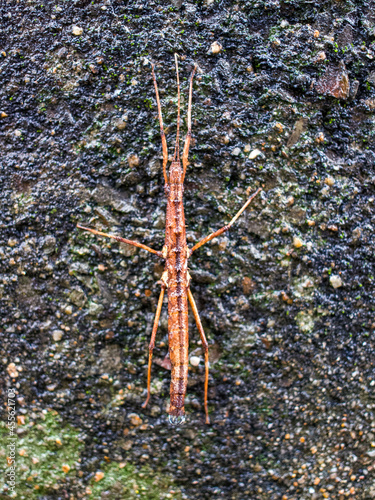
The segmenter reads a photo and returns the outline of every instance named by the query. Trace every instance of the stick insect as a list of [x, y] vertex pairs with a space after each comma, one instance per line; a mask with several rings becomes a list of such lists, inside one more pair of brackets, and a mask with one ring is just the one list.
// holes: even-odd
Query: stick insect
[[197, 68], [196, 64], [190, 76], [187, 121], [188, 129], [185, 141], [181, 161], [179, 149], [180, 107], [180, 88], [177, 53], [175, 55], [178, 99], [177, 110], [177, 131], [173, 158], [167, 174], [168, 152], [166, 139], [164, 131], [160, 99], [153, 63], [151, 64], [153, 81], [155, 89], [162, 144], [163, 158], [163, 172], [167, 202], [165, 238], [165, 243], [161, 251], [155, 250], [141, 243], [78, 225], [77, 227], [90, 232], [96, 235], [114, 239], [121, 242], [141, 248], [165, 260], [165, 269], [159, 282], [161, 289], [154, 321], [149, 350], [147, 382], [147, 397], [142, 408], [146, 408], [150, 398], [151, 368], [156, 335], [165, 292], [167, 289], [168, 305], [168, 331], [169, 353], [172, 368], [171, 373], [169, 420], [174, 425], [183, 423], [185, 419], [185, 396], [187, 387], [188, 371], [188, 302], [192, 310], [200, 336], [204, 353], [205, 363], [204, 401], [205, 415], [205, 422], [209, 424], [209, 418], [207, 400], [208, 391], [209, 363], [208, 343], [202, 325], [194, 298], [190, 289], [190, 282], [191, 278], [188, 271], [188, 260], [194, 252], [208, 242], [226, 232], [237, 220], [261, 190], [257, 189], [228, 224], [202, 239], [191, 248], [187, 247], [185, 220], [183, 202], [184, 181], [188, 162], [188, 156], [191, 139], [191, 116], [193, 85], [193, 79]]

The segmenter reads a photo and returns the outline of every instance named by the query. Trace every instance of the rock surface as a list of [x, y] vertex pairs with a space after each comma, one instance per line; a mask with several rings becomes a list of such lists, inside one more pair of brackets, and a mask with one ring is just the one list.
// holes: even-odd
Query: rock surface
[[[375, 31], [374, 2], [236, 1], [41, 2], [5, 2], [2, 7], [0, 61], [0, 120], [2, 149], [0, 233], [0, 321], [1, 403], [6, 402], [9, 387], [16, 391], [18, 481], [16, 498], [55, 499], [153, 498], [294, 500], [375, 498], [374, 255], [374, 191]], [[150, 62], [155, 64], [170, 155], [177, 125], [174, 52], [180, 56], [182, 136], [186, 131], [188, 80], [194, 64], [198, 65], [193, 94], [193, 138], [184, 193], [189, 245], [228, 222], [257, 186], [264, 191], [229, 232], [196, 252], [190, 262], [193, 291], [210, 345], [209, 407], [212, 425], [204, 426], [203, 396], [204, 362], [190, 364], [185, 426], [171, 428], [166, 417], [170, 377], [167, 360], [167, 319], [165, 303], [157, 337], [150, 406], [144, 411], [148, 346], [163, 267], [156, 256], [77, 230], [77, 223], [132, 238], [158, 249], [162, 248], [165, 203], [161, 165], [161, 144]], [[1, 469], [5, 465], [8, 411], [3, 411], [0, 439]], [[191, 317], [191, 359], [203, 359], [197, 330]], [[7, 499], [10, 493], [1, 470], [0, 495]]]

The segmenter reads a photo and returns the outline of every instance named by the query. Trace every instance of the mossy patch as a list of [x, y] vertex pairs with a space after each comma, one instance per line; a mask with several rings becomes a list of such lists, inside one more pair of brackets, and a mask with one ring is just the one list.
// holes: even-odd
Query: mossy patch
[[[72, 426], [64, 424], [58, 413], [47, 409], [33, 418], [26, 417], [24, 426], [18, 426], [19, 437], [16, 444], [16, 485], [14, 494], [9, 490], [5, 480], [5, 469], [1, 470], [0, 487], [0, 495], [5, 495], [10, 498], [25, 499], [40, 499], [62, 489], [70, 478], [76, 477], [80, 466], [80, 458], [84, 448], [84, 444], [79, 432]], [[83, 479], [83, 487], [89, 499], [116, 498], [144, 498], [148, 500], [155, 500], [172, 498], [178, 500], [182, 498], [181, 492], [174, 487], [170, 477], [156, 473], [146, 466], [138, 469], [132, 464], [112, 462], [106, 464], [89, 479], [88, 483]], [[6, 452], [8, 441], [8, 431], [4, 422], [0, 427], [0, 447], [3, 466], [6, 462]]]
[[[66, 477], [75, 475], [80, 455], [84, 445], [79, 436], [79, 432], [71, 426], [63, 424], [60, 416], [54, 411], [44, 411], [33, 420], [27, 416], [24, 426], [19, 426], [18, 431], [22, 430], [16, 444], [16, 494], [15, 498], [20, 499], [41, 498], [42, 495], [61, 489], [61, 485], [65, 482]], [[0, 428], [0, 449], [6, 450], [8, 442], [8, 431], [4, 422]], [[4, 472], [0, 477], [0, 493], [5, 494], [7, 490]], [[1, 463], [5, 462], [5, 454]]]
[[97, 471], [86, 490], [89, 495], [90, 500], [106, 498], [120, 498], [133, 499], [144, 498], [148, 500], [156, 500], [172, 498], [177, 500], [182, 498], [181, 492], [171, 485], [170, 479], [160, 474], [156, 474], [147, 467], [143, 467], [138, 471], [132, 464], [124, 464], [112, 463], [106, 465], [99, 471]]
[[313, 315], [308, 312], [304, 311], [301, 311], [296, 315], [295, 320], [297, 324], [297, 325], [301, 332], [306, 333], [310, 333], [313, 331], [315, 322], [313, 316]]

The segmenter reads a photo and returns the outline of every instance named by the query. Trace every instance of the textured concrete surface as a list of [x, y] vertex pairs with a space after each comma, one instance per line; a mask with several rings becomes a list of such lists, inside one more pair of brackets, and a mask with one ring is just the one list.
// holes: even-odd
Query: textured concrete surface
[[[295, 500], [375, 498], [374, 258], [374, 204], [375, 18], [373, 1], [169, 1], [39, 2], [4, 1], [1, 6], [0, 60], [1, 194], [0, 350], [2, 417], [0, 498], [12, 496], [5, 479], [7, 435], [7, 388], [17, 390], [17, 498], [54, 499], [153, 498]], [[142, 410], [146, 384], [147, 348], [157, 301], [162, 262], [142, 251], [77, 231], [77, 222], [162, 248], [165, 206], [161, 167], [161, 147], [150, 61], [156, 64], [169, 148], [172, 154], [176, 122], [175, 52], [179, 54], [182, 89], [182, 129], [186, 132], [187, 85], [194, 63], [200, 67], [194, 84], [193, 137], [185, 193], [189, 245], [228, 222], [255, 188], [263, 187], [262, 194], [229, 233], [198, 251], [191, 261], [192, 287], [210, 345], [211, 367], [209, 395], [211, 426], [204, 426], [203, 397], [204, 370], [198, 333], [191, 317], [191, 353], [186, 425], [173, 429], [167, 421], [170, 373], [167, 361], [167, 320], [165, 303], [158, 332], [149, 409]]]

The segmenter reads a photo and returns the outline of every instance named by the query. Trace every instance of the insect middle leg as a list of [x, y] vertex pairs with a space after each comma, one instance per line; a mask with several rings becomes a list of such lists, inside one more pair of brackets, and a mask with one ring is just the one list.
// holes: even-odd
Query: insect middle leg
[[188, 288], [188, 297], [194, 316], [200, 335], [204, 352], [205, 358], [205, 374], [204, 397], [204, 404], [206, 419], [206, 424], [210, 423], [208, 412], [207, 400], [208, 394], [208, 386], [209, 366], [208, 349], [208, 345], [203, 328], [196, 305], [195, 301], [191, 292]]
[[261, 190], [261, 188], [258, 188], [256, 192], [252, 195], [238, 212], [232, 219], [229, 224], [214, 232], [209, 235], [201, 240], [195, 245], [193, 247], [190, 251], [190, 255], [196, 250], [202, 246], [209, 241], [210, 241], [216, 237], [219, 236], [230, 228], [236, 221], [251, 202], [257, 195]]
[[[166, 285], [162, 280], [162, 286], [158, 302], [157, 310], [155, 316], [153, 328], [150, 342], [149, 347], [148, 373], [147, 380], [147, 396], [146, 400], [141, 407], [146, 408], [147, 405], [150, 398], [151, 369], [152, 363], [153, 350], [155, 345], [155, 340], [159, 321], [163, 302], [164, 295], [166, 287]], [[163, 280], [163, 276], [162, 279]]]

